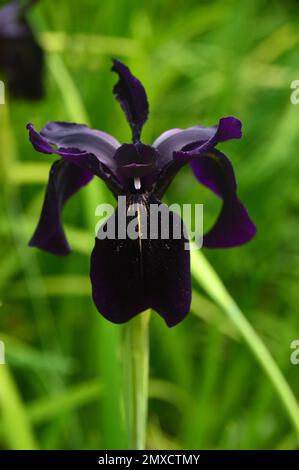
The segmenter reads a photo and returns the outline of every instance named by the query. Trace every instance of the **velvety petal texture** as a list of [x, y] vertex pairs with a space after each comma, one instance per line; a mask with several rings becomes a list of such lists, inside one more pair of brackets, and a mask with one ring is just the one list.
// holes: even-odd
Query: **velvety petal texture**
[[13, 1], [0, 9], [0, 72], [3, 72], [7, 81], [10, 92], [14, 98], [39, 99], [44, 96], [43, 74], [44, 68], [44, 55], [42, 50], [35, 38], [29, 24], [25, 18], [25, 14], [32, 2], [22, 6], [19, 1]]
[[148, 117], [149, 109], [147, 96], [144, 88], [141, 82], [134, 76], [132, 74], [128, 67], [114, 58], [112, 70], [118, 74], [119, 79], [114, 87], [113, 91], [123, 110], [130, 125], [132, 130], [133, 140], [134, 143], [139, 142], [142, 128]]
[[[161, 156], [159, 162], [159, 166], [162, 168], [175, 158], [188, 158], [194, 153], [205, 151], [214, 147], [220, 142], [228, 140], [241, 138], [242, 132], [242, 126], [240, 121], [233, 117], [225, 117], [220, 119], [217, 126], [209, 127], [197, 126], [185, 129], [172, 129], [163, 133], [154, 141], [153, 145], [159, 152]], [[190, 149], [187, 148], [191, 145]], [[179, 152], [183, 150], [185, 152]]]
[[[116, 239], [102, 239], [96, 238], [95, 246], [91, 259], [91, 276], [93, 299], [100, 313], [113, 323], [123, 323], [147, 309], [152, 308], [163, 317], [168, 326], [173, 326], [180, 322], [190, 310], [191, 294], [190, 253], [185, 248], [186, 238], [184, 234], [183, 225], [179, 216], [168, 210], [167, 206], [163, 205], [153, 200], [150, 202], [162, 206], [166, 215], [169, 219], [169, 225], [170, 233], [180, 233], [180, 239], [169, 238], [163, 239], [163, 230], [160, 218], [155, 239], [149, 237], [146, 239], [142, 238], [142, 231], [137, 228], [139, 235], [135, 240], [119, 238], [119, 233]], [[118, 210], [100, 230], [106, 232], [109, 226], [117, 226]], [[139, 204], [146, 205], [145, 211], [149, 210], [148, 202], [140, 199]], [[149, 222], [149, 217], [147, 217], [145, 224]], [[148, 236], [151, 230], [148, 225]], [[126, 218], [126, 226], [130, 218]]]
[[93, 177], [92, 173], [85, 171], [73, 164], [63, 160], [59, 160], [54, 163], [51, 168], [46, 192], [39, 222], [35, 231], [28, 245], [40, 248], [53, 254], [62, 256], [67, 255], [70, 251], [70, 247], [66, 239], [61, 222], [61, 211], [66, 201], [81, 188], [87, 184]]
[[139, 177], [143, 177], [153, 173], [155, 170], [158, 161], [159, 155], [158, 153], [152, 146], [143, 144], [139, 142], [135, 144], [124, 144], [117, 150], [115, 155], [115, 159], [117, 163], [119, 171], [124, 177], [130, 178]]
[[256, 228], [243, 205], [237, 197], [237, 185], [233, 169], [229, 160], [224, 154], [214, 148], [212, 151], [194, 156], [192, 160], [191, 165], [194, 174], [199, 182], [213, 191], [219, 197], [223, 200], [223, 205], [219, 217], [214, 226], [203, 238], [203, 246], [210, 248], [227, 248], [241, 245], [249, 241], [256, 234]]
[[117, 165], [114, 159], [115, 152], [120, 145], [116, 139], [106, 133], [89, 128], [83, 125], [60, 122], [50, 122], [44, 127], [40, 133], [35, 130], [32, 124], [27, 125], [30, 140], [34, 148], [39, 152], [47, 154], [57, 154], [67, 161], [103, 179], [114, 193], [117, 194], [121, 192], [121, 186], [117, 176]]

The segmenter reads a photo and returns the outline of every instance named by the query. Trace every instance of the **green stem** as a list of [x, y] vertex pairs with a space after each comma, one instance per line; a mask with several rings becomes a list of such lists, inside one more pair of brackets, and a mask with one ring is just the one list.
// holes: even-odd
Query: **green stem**
[[148, 395], [149, 357], [149, 327], [150, 311], [147, 311], [142, 314], [134, 318], [125, 325], [125, 342], [124, 369], [126, 388], [126, 394], [125, 398], [126, 402], [127, 423], [129, 439], [129, 448], [132, 450], [141, 450], [145, 449], [146, 438]]
[[235, 302], [227, 291], [217, 274], [204, 256], [199, 250], [191, 251], [192, 271], [194, 277], [208, 294], [222, 309], [238, 330], [251, 351], [269, 378], [279, 398], [284, 406], [286, 411], [298, 437], [299, 437], [299, 408], [297, 400], [278, 366], [269, 351]]

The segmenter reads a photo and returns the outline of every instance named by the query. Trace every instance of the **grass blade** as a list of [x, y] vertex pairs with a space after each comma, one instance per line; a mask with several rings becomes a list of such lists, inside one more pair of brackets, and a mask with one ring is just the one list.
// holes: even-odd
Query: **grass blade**
[[299, 439], [299, 410], [298, 403], [286, 380], [269, 351], [265, 345], [233, 299], [227, 291], [222, 282], [215, 271], [204, 256], [199, 250], [193, 250], [191, 258], [192, 260], [192, 272], [194, 277], [206, 292], [223, 311], [235, 326], [251, 351], [267, 375], [271, 382], [287, 413]]

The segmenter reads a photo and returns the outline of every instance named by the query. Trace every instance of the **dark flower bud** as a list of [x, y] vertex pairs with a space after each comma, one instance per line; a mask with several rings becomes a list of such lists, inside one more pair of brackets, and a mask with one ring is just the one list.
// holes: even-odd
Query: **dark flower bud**
[[11, 95], [16, 98], [23, 98], [31, 100], [43, 98], [44, 94], [43, 77], [44, 61], [44, 56], [43, 51], [35, 38], [31, 28], [26, 18], [27, 9], [35, 2], [29, 1], [26, 5], [22, 5], [17, 1], [13, 1], [0, 9], [0, 72], [7, 84]]

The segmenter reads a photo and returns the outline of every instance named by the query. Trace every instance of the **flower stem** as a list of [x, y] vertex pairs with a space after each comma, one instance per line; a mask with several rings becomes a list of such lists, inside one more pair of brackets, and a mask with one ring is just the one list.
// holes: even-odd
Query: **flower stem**
[[145, 449], [148, 400], [149, 353], [149, 329], [150, 309], [134, 318], [125, 326], [125, 342], [124, 369], [126, 389], [126, 393], [125, 398], [126, 406], [129, 447], [132, 450], [141, 450]]

